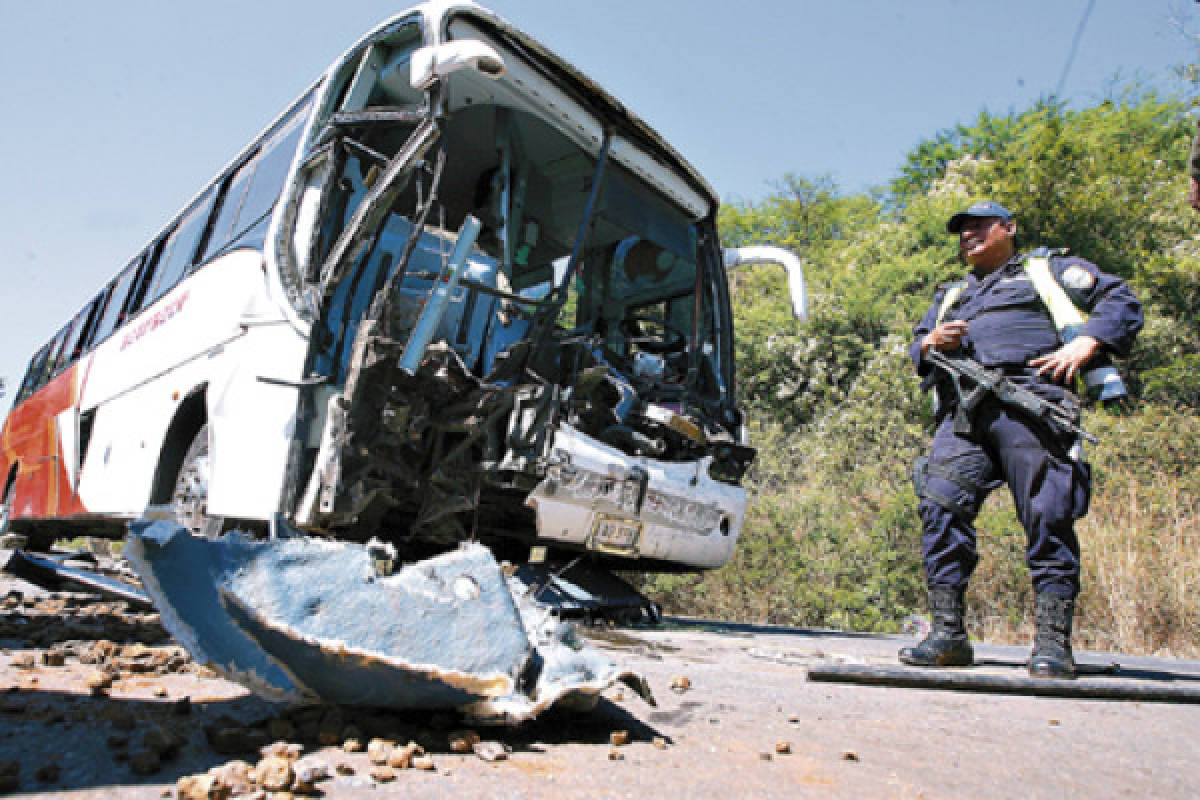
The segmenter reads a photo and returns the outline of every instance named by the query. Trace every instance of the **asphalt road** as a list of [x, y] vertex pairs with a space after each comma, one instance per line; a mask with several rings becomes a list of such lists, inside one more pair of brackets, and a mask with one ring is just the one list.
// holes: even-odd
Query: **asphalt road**
[[[338, 711], [331, 735], [329, 711], [300, 713], [270, 706], [187, 662], [151, 616], [132, 614], [85, 596], [51, 594], [0, 574], [0, 646], [0, 783], [24, 797], [158, 798], [174, 792], [178, 780], [240, 759], [257, 763], [256, 752], [230, 753], [229, 731], [245, 733], [248, 747], [276, 736], [301, 745], [302, 764], [326, 766], [331, 776], [316, 783], [319, 795], [333, 798], [434, 797], [527, 798], [836, 797], [1123, 797], [1184, 798], [1200, 796], [1196, 764], [1200, 704], [1056, 698], [809, 682], [808, 667], [828, 664], [895, 665], [895, 653], [909, 638], [670, 620], [658, 628], [590, 629], [588, 637], [649, 681], [658, 703], [652, 708], [627, 689], [612, 689], [592, 711], [556, 711], [517, 729], [475, 729], [482, 738], [508, 747], [507, 759], [492, 762], [450, 750], [461, 722], [447, 715], [398, 715], [359, 710]], [[419, 742], [432, 758], [433, 770], [398, 769], [390, 782], [375, 781], [367, 752], [346, 752], [341, 743], [357, 732], [364, 744], [373, 737]], [[1088, 653], [1080, 658], [1096, 665], [1117, 661], [1143, 685], [1200, 687], [1200, 663]], [[1021, 676], [1024, 648], [979, 646], [987, 674]], [[117, 678], [108, 688], [89, 689], [103, 667]], [[629, 742], [613, 746], [613, 733], [627, 732]]]

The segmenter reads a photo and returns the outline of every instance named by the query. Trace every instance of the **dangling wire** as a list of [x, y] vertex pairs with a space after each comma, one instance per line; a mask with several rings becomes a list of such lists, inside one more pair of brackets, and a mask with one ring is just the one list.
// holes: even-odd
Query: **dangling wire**
[[1060, 98], [1067, 78], [1073, 65], [1081, 39], [1095, 4], [1095, 0], [1089, 0], [1073, 38], [1062, 73], [1060, 77], [1054, 94], [1055, 98]]

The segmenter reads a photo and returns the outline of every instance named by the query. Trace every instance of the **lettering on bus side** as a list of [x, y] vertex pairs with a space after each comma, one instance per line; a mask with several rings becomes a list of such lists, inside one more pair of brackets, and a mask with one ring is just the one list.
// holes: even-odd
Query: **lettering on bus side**
[[156, 312], [140, 322], [125, 334], [121, 347], [122, 351], [134, 344], [142, 338], [156, 330], [174, 317], [181, 311], [189, 296], [190, 292], [186, 290], [177, 298], [173, 299]]

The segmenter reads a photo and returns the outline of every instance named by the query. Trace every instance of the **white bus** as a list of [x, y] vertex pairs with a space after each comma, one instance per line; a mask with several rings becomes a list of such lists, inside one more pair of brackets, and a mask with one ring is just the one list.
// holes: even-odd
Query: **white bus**
[[233, 527], [266, 532], [277, 518], [305, 530], [351, 540], [386, 539], [415, 559], [475, 538], [504, 558], [527, 559], [531, 546], [628, 570], [717, 568], [729, 559], [742, 526], [746, 495], [738, 483], [753, 456], [734, 397], [733, 333], [723, 257], [715, 225], [718, 198], [700, 176], [648, 126], [574, 68], [488, 10], [469, 2], [430, 2], [398, 15], [364, 36], [223, 170], [33, 357], [0, 436], [1, 526], [42, 538], [67, 532], [120, 535], [126, 521], [165, 507], [196, 534], [213, 536]]

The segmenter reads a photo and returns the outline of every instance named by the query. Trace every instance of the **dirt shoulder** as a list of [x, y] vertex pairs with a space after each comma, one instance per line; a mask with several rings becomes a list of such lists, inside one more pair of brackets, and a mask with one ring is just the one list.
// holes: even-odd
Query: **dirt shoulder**
[[[1086, 700], [815, 683], [805, 678], [811, 664], [893, 664], [905, 638], [672, 621], [660, 628], [591, 630], [587, 636], [649, 681], [659, 705], [650, 707], [628, 689], [613, 689], [592, 711], [556, 711], [520, 728], [475, 728], [471, 731], [494, 749], [477, 756], [463, 722], [447, 714], [398, 714], [350, 709], [283, 709], [266, 704], [191, 662], [162, 630], [154, 613], [134, 613], [86, 595], [52, 594], [5, 575], [0, 580], [0, 702], [0, 786], [28, 797], [178, 797], [179, 779], [224, 767], [227, 781], [255, 795], [243, 772], [264, 760], [259, 749], [276, 743], [271, 768], [305, 774], [321, 797], [425, 797], [631, 797], [734, 796], [757, 797], [1013, 797], [1110, 796], [1195, 797], [1200, 791], [1193, 760], [1200, 705]], [[1093, 664], [1117, 660], [1155, 680], [1200, 687], [1200, 663], [1086, 654]], [[999, 673], [1019, 674], [1025, 648], [978, 647]], [[428, 758], [425, 770], [403, 762], [403, 745], [414, 741]], [[394, 765], [377, 764], [387, 747]]]

